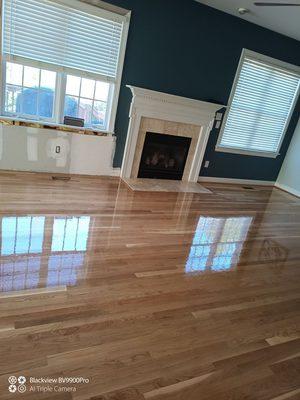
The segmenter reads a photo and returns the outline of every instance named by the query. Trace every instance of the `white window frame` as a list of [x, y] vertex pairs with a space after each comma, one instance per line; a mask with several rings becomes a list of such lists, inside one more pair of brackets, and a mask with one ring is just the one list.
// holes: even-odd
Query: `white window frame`
[[299, 85], [294, 97], [292, 105], [290, 109], [289, 115], [286, 121], [284, 130], [279, 143], [277, 152], [254, 151], [238, 149], [234, 148], [226, 147], [220, 145], [225, 128], [227, 119], [230, 111], [231, 106], [239, 79], [244, 60], [246, 57], [272, 65], [277, 68], [279, 68], [290, 71], [299, 75], [300, 75], [300, 67], [295, 65], [278, 60], [247, 49], [243, 49], [235, 76], [228, 103], [226, 111], [224, 116], [222, 125], [215, 148], [216, 151], [221, 152], [238, 154], [245, 155], [265, 157], [272, 158], [276, 158], [280, 153], [281, 146], [285, 136], [299, 96], [300, 90], [300, 85]]
[[[38, 61], [32, 60], [25, 63], [12, 59], [10, 60], [5, 58], [2, 51], [2, 43], [3, 13], [3, 0], [0, 5], [2, 10], [0, 33], [0, 53], [2, 60], [0, 64], [0, 81], [1, 85], [0, 98], [0, 117], [8, 118], [32, 122], [47, 122], [59, 125], [63, 125], [65, 92], [66, 84], [66, 79], [67, 73], [61, 71], [53, 66], [43, 64]], [[19, 117], [12, 115], [8, 115], [11, 113], [4, 112], [5, 100], [6, 70], [6, 62], [17, 63], [42, 69], [54, 70], [57, 74], [55, 97], [54, 104], [54, 118], [35, 118], [32, 115], [27, 117], [23, 115]], [[106, 82], [110, 84], [110, 89], [107, 103], [108, 107], [106, 129], [93, 126], [87, 126], [86, 128], [109, 133], [114, 133], [117, 110], [126, 50], [131, 15], [131, 11], [122, 9], [123, 13], [121, 14], [106, 10], [105, 8], [88, 4], [78, 0], [52, 0], [55, 2], [67, 5], [88, 12], [92, 11], [100, 16], [110, 18], [113, 16], [123, 22], [123, 29], [119, 53], [119, 59], [116, 78], [111, 80], [109, 78], [105, 79], [100, 75], [78, 70], [67, 72], [70, 74], [81, 77]]]

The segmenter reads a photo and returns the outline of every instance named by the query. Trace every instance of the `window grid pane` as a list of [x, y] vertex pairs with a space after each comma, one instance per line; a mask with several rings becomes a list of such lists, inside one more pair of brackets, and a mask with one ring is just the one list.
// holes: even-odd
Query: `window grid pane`
[[29, 117], [37, 119], [42, 118], [46, 120], [53, 119], [54, 117], [54, 103], [56, 87], [56, 73], [52, 71], [44, 70], [37, 68], [25, 66], [18, 64], [7, 62], [6, 67], [5, 101], [4, 108], [5, 112], [9, 114], [13, 114], [19, 117]]
[[[74, 117], [83, 118], [86, 126], [98, 126], [105, 129], [107, 122], [107, 115], [109, 92], [110, 85], [105, 82], [97, 81], [89, 79], [76, 77], [71, 75], [67, 75], [66, 92], [64, 110], [64, 115]], [[79, 92], [81, 96], [77, 96]]]

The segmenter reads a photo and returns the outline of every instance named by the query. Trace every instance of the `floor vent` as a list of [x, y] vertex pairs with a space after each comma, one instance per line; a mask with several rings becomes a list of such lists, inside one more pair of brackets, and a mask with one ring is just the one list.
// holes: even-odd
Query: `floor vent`
[[68, 181], [72, 178], [71, 177], [65, 176], [52, 176], [52, 180], [55, 180]]
[[248, 190], [254, 190], [256, 189], [250, 186], [243, 186], [243, 189]]

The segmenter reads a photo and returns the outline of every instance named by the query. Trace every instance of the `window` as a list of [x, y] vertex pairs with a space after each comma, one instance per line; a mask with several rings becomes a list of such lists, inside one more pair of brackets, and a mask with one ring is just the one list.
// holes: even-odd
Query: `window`
[[2, 86], [3, 88], [1, 110], [2, 115], [13, 117], [62, 123], [65, 116], [84, 118], [85, 126], [113, 131], [129, 21], [128, 14], [121, 15], [75, 0], [4, 0], [4, 12], [2, 28], [3, 40]]
[[300, 68], [250, 51], [244, 49], [240, 62], [226, 112], [216, 148], [219, 151], [262, 156], [276, 157], [279, 153], [280, 147], [292, 113], [299, 92]]

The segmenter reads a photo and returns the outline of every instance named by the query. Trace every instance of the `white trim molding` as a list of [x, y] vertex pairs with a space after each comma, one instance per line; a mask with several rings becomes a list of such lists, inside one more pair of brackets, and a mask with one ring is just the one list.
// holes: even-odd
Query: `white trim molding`
[[180, 123], [199, 125], [199, 133], [195, 152], [188, 175], [188, 181], [193, 182], [197, 182], [207, 143], [216, 111], [224, 107], [223, 105], [196, 100], [132, 86], [127, 86], [132, 92], [132, 99], [129, 116], [130, 120], [128, 130], [121, 171], [121, 178], [130, 178], [135, 154], [140, 127], [142, 117], [151, 118]]
[[276, 188], [284, 191], [288, 193], [297, 197], [300, 197], [300, 191], [294, 189], [288, 186], [275, 181], [252, 180], [248, 179], [223, 178], [219, 177], [213, 177], [199, 176], [198, 181], [200, 183], [205, 183], [205, 182], [230, 184], [249, 185], [262, 186], [266, 186]]
[[275, 182], [275, 187], [291, 194], [295, 196], [300, 197], [300, 191], [297, 190], [292, 188], [289, 186], [282, 184], [278, 182]]
[[219, 177], [213, 177], [199, 176], [198, 181], [198, 182], [202, 183], [203, 182], [219, 183], [232, 184], [251, 185], [270, 186], [275, 186], [275, 181], [252, 180], [248, 179], [225, 178]]
[[120, 175], [121, 169], [116, 167], [113, 167], [111, 171], [111, 176], [120, 177]]

